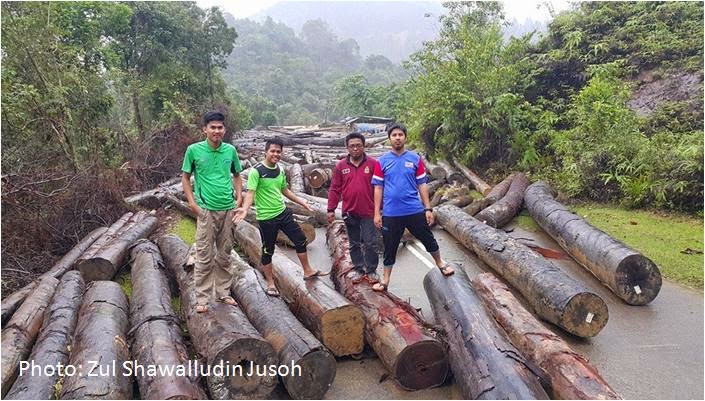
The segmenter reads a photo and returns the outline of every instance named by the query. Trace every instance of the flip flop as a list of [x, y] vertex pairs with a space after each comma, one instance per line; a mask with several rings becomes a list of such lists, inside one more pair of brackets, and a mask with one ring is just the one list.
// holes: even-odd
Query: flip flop
[[269, 296], [275, 297], [279, 297], [280, 295], [279, 291], [275, 288], [267, 288], [265, 292]]
[[377, 292], [383, 292], [387, 291], [388, 287], [388, 284], [386, 283], [378, 282], [372, 286], [372, 289]]
[[233, 306], [237, 306], [238, 305], [236, 301], [230, 296], [223, 296], [225, 297], [220, 297], [218, 300], [223, 303], [229, 305]]
[[320, 277], [325, 276], [329, 274], [328, 272], [322, 272], [319, 270], [317, 270], [314, 274], [307, 276], [304, 277], [304, 280], [308, 280], [312, 279], [316, 277]]
[[204, 313], [208, 312], [208, 306], [206, 305], [198, 305], [195, 307], [195, 311], [198, 313]]
[[[447, 263], [442, 266], [437, 268], [442, 272], [442, 274], [445, 276], [449, 276], [454, 274], [455, 273], [451, 265]], [[449, 268], [450, 270], [450, 271], [448, 270]]]

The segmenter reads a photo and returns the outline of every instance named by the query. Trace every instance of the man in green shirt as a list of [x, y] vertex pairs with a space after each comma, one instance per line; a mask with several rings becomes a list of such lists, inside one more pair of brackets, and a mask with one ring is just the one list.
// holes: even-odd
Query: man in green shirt
[[312, 268], [309, 263], [306, 249], [307, 243], [306, 237], [298, 224], [294, 221], [292, 212], [284, 204], [283, 196], [311, 211], [307, 203], [296, 196], [287, 186], [286, 177], [284, 172], [277, 163], [281, 158], [283, 143], [280, 139], [274, 138], [265, 142], [265, 160], [252, 168], [248, 176], [247, 192], [241, 208], [236, 209], [234, 220], [236, 224], [244, 219], [250, 206], [254, 203], [256, 207], [256, 217], [258, 221], [262, 244], [261, 264], [267, 283], [266, 293], [271, 296], [280, 296], [274, 282], [272, 271], [272, 257], [275, 247], [276, 238], [279, 230], [283, 231], [294, 244], [299, 259], [302, 265], [305, 280], [328, 274]]
[[[206, 135], [206, 140], [192, 144], [187, 148], [182, 166], [182, 185], [190, 208], [197, 216], [196, 245], [196, 262], [194, 272], [194, 284], [196, 292], [196, 313], [208, 312], [208, 305], [212, 297], [229, 305], [237, 305], [234, 299], [229, 295], [233, 275], [230, 265], [229, 256], [233, 246], [233, 220], [234, 209], [242, 204], [242, 179], [239, 173], [243, 170], [235, 147], [222, 141], [225, 131], [223, 114], [216, 112], [210, 112], [204, 115], [204, 125], [203, 130]], [[190, 179], [194, 173], [195, 188], [192, 188]]]

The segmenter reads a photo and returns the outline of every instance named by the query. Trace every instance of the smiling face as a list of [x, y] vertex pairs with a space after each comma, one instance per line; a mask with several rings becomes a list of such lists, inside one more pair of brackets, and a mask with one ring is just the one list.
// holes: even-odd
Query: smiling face
[[265, 160], [266, 164], [270, 166], [274, 166], [281, 158], [282, 151], [282, 147], [277, 144], [270, 144], [269, 148], [265, 152]]
[[406, 134], [400, 128], [396, 128], [392, 130], [389, 136], [389, 139], [391, 143], [392, 149], [395, 151], [399, 151], [403, 150], [405, 145], [406, 139]]
[[222, 141], [225, 131], [225, 129], [223, 121], [209, 121], [203, 129], [209, 143], [213, 148], [218, 148]]

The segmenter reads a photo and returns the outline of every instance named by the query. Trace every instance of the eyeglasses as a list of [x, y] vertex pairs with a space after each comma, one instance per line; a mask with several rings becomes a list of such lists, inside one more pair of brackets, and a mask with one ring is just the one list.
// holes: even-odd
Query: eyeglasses
[[359, 144], [350, 144], [352, 145], [348, 145], [347, 147], [353, 149], [357, 148], [361, 148], [365, 145]]

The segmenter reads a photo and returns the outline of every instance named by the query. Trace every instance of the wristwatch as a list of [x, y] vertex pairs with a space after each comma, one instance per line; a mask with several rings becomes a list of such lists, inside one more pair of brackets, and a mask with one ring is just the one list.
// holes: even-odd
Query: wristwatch
[[425, 208], [424, 211], [426, 212], [430, 211], [431, 212], [434, 210], [431, 208]]

